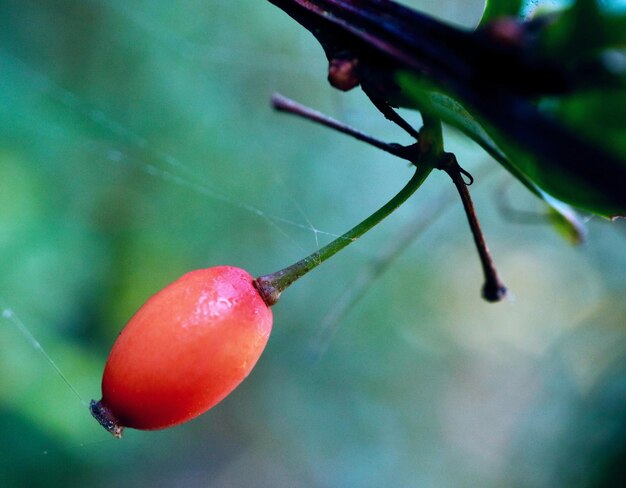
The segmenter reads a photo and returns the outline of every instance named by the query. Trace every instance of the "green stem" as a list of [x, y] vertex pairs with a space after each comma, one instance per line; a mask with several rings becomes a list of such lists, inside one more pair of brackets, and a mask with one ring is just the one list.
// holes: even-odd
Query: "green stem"
[[421, 156], [421, 160], [427, 158], [435, 168], [441, 164], [441, 159], [444, 154], [443, 131], [441, 119], [432, 117], [425, 112], [422, 112], [423, 125], [419, 133], [419, 139]]
[[356, 240], [390, 214], [409, 198], [421, 185], [433, 169], [434, 165], [430, 164], [430, 161], [422, 161], [417, 167], [416, 171], [408, 183], [393, 198], [377, 211], [350, 230], [324, 247], [292, 265], [277, 272], [259, 277], [255, 281], [255, 285], [268, 306], [274, 305], [278, 300], [282, 292], [295, 281], [334, 255], [348, 245]]

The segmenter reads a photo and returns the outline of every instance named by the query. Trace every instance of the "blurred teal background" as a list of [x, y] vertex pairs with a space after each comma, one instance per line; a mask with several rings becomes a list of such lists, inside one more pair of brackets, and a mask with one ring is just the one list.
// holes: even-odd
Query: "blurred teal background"
[[[572, 248], [547, 225], [523, 225], [498, 210], [505, 204], [534, 214], [544, 209], [473, 145], [452, 133], [446, 142], [466, 168], [480, 176], [472, 191], [494, 258], [515, 299], [492, 306], [480, 300], [481, 273], [460, 203], [442, 205], [441, 195], [455, 196], [446, 175], [437, 174], [396, 214], [291, 288], [274, 309], [275, 325], [268, 347], [251, 376], [219, 406], [186, 425], [160, 432], [128, 431], [122, 441], [113, 440], [90, 416], [85, 403], [100, 396], [100, 377], [109, 348], [127, 319], [150, 295], [188, 270], [222, 264], [241, 266], [256, 275], [272, 272], [301, 258], [366, 217], [399, 190], [412, 173], [405, 164], [342, 136], [271, 110], [268, 97], [276, 90], [389, 141], [410, 142], [372, 109], [358, 90], [344, 95], [327, 86], [325, 58], [312, 37], [267, 1], [0, 0], [0, 421], [0, 487], [78, 487], [603, 487], [624, 486], [626, 455], [626, 224], [591, 219], [586, 245]], [[482, 12], [481, 0], [414, 1], [409, 3], [458, 25], [474, 26]], [[414, 242], [392, 261], [390, 248], [412, 233]], [[372, 274], [383, 263], [385, 274]], [[417, 125], [419, 116], [405, 113]]]

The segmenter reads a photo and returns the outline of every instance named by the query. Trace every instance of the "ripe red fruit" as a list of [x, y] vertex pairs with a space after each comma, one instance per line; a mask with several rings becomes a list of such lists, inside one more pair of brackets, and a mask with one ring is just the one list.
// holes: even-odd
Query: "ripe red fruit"
[[165, 428], [185, 422], [203, 413], [218, 403], [246, 378], [258, 360], [268, 340], [272, 325], [272, 313], [253, 284], [254, 278], [244, 270], [234, 267], [223, 266], [189, 272], [150, 298], [129, 321], [114, 344], [105, 367], [102, 384], [102, 400], [91, 403], [91, 411], [103, 426], [119, 438], [124, 427], [149, 430]]

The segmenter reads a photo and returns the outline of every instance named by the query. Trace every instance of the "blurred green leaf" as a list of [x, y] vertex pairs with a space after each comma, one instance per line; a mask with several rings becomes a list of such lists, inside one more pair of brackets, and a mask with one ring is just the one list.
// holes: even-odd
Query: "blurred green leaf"
[[420, 80], [413, 78], [409, 75], [404, 75], [403, 79], [409, 77], [403, 85], [409, 88], [409, 92], [423, 111], [439, 118], [460, 131], [475, 142], [493, 158], [503, 166], [527, 188], [544, 202], [554, 215], [560, 216], [553, 221], [558, 224], [558, 228], [563, 229], [571, 242], [582, 242], [585, 233], [584, 227], [573, 209], [544, 191], [530, 178], [514, 164], [500, 148], [483, 127], [461, 104], [449, 96], [429, 88]]
[[620, 157], [626, 163], [626, 90], [594, 90], [560, 98], [556, 101], [551, 101], [546, 104], [551, 114], [557, 117], [568, 127], [589, 140], [609, 150]]
[[486, 0], [485, 5], [485, 9], [479, 25], [483, 25], [501, 17], [515, 17], [519, 14], [522, 4], [522, 0]]
[[[624, 148], [626, 117], [622, 90], [626, 85], [625, 20], [613, 11], [602, 9], [596, 0], [581, 0], [569, 5], [560, 4], [561, 10], [546, 17], [544, 22], [528, 24], [527, 36], [522, 36], [524, 47], [522, 57], [532, 73], [555, 80], [536, 92], [521, 93], [505, 85], [494, 95], [499, 101], [484, 101], [489, 95], [479, 87], [472, 87], [472, 80], [457, 80], [457, 84], [427, 79], [424, 75], [400, 78], [399, 83], [408, 93], [408, 101], [401, 104], [429, 112], [456, 127], [479, 144], [528, 188], [545, 201], [563, 200], [576, 207], [607, 217], [626, 214], [623, 187], [626, 183], [626, 152]], [[536, 10], [547, 2], [487, 2], [482, 21], [483, 25], [502, 15], [515, 14], [523, 5], [526, 15], [530, 7], [534, 7], [536, 16], [542, 14]], [[607, 112], [602, 109], [602, 105], [611, 107]], [[490, 79], [486, 79], [481, 82], [489, 86]], [[575, 222], [571, 228], [581, 228]]]
[[604, 49], [616, 47], [626, 47], [626, 15], [603, 10], [597, 0], [578, 0], [551, 21], [542, 32], [541, 37], [542, 47], [547, 54], [563, 62], [579, 62]]

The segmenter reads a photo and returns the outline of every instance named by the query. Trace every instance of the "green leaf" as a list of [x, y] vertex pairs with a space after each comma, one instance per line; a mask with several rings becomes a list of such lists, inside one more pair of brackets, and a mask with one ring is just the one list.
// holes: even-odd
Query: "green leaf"
[[626, 49], [626, 15], [604, 10], [596, 0], [578, 0], [546, 26], [541, 35], [540, 42], [542, 54], [565, 66], [589, 62], [602, 56], [605, 51], [611, 49]]
[[522, 0], [486, 0], [485, 4], [485, 8], [479, 25], [481, 26], [501, 17], [516, 17], [519, 15], [522, 4]]
[[555, 101], [550, 101], [546, 103], [549, 112], [563, 122], [566, 126], [587, 139], [619, 156], [626, 166], [626, 91], [622, 89], [611, 89], [583, 92], [560, 98]]
[[572, 244], [579, 244], [583, 241], [587, 231], [571, 208], [566, 206], [566, 209], [557, 210], [558, 207], [553, 206], [549, 207], [548, 218], [554, 229], [568, 241]]
[[542, 189], [530, 178], [517, 167], [498, 146], [486, 130], [460, 103], [449, 96], [435, 90], [426, 88], [424, 82], [416, 79], [410, 75], [400, 75], [403, 86], [409, 87], [409, 91], [420, 110], [442, 120], [460, 131], [475, 142], [493, 158], [503, 166], [527, 188], [544, 202], [550, 210], [550, 214], [555, 217], [551, 219], [561, 234], [566, 235], [571, 242], [580, 242], [584, 239], [585, 231], [584, 226], [573, 209], [568, 205], [552, 196]]

